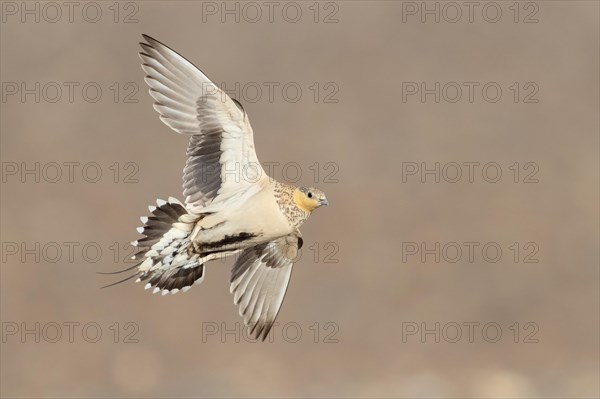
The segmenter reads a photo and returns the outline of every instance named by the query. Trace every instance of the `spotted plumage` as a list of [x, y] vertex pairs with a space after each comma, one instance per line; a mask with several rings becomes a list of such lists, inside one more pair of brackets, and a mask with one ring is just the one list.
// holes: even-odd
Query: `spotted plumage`
[[307, 220], [311, 213], [307, 211], [294, 201], [294, 193], [298, 188], [279, 182], [275, 182], [275, 186], [274, 191], [276, 200], [280, 210], [286, 217], [291, 225], [295, 228], [299, 227], [303, 222]]
[[132, 269], [136, 269], [133, 276], [146, 283], [145, 288], [164, 294], [189, 290], [192, 285], [201, 283], [205, 276], [205, 265], [208, 261], [236, 255], [230, 278], [230, 290], [245, 322], [257, 338], [265, 339], [280, 309], [297, 255], [303, 241], [299, 228], [316, 208], [329, 204], [324, 193], [314, 188], [296, 187], [278, 182], [268, 177], [258, 161], [254, 147], [253, 132], [246, 112], [240, 103], [228, 96], [215, 85], [195, 66], [173, 50], [149, 36], [144, 35], [145, 42], [140, 44], [143, 50], [140, 54], [155, 109], [164, 123], [176, 132], [190, 137], [183, 177], [184, 204], [173, 197], [150, 207], [151, 216], [142, 218], [143, 227], [137, 230], [144, 236], [131, 244], [139, 248], [133, 258], [138, 262]]

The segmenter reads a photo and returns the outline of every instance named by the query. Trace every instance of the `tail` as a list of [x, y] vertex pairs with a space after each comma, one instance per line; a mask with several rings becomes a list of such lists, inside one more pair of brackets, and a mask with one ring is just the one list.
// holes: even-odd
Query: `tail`
[[174, 294], [180, 291], [186, 292], [192, 285], [202, 283], [204, 276], [204, 266], [200, 262], [200, 255], [189, 250], [191, 244], [190, 235], [196, 223], [200, 216], [188, 213], [183, 204], [171, 196], [167, 201], [157, 200], [157, 207], [150, 206], [151, 217], [142, 217], [143, 227], [138, 228], [138, 232], [144, 235], [144, 237], [131, 243], [140, 250], [131, 258], [139, 261], [136, 265], [123, 271], [137, 268], [135, 274], [125, 279], [107, 286], [111, 286], [138, 276], [136, 282], [147, 281], [145, 289], [154, 288], [153, 293], [160, 291], [165, 295], [170, 292]]

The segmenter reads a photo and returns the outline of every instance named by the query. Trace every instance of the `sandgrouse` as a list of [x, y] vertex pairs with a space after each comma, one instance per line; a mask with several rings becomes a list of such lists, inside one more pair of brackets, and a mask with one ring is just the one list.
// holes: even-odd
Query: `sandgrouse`
[[171, 197], [167, 201], [157, 200], [157, 206], [150, 206], [151, 216], [141, 218], [144, 225], [137, 230], [145, 237], [131, 243], [139, 249], [133, 258], [139, 262], [128, 270], [137, 269], [131, 278], [136, 276], [155, 292], [170, 293], [184, 292], [203, 281], [205, 262], [233, 255], [237, 255], [230, 277], [230, 290], [246, 325], [257, 339], [266, 338], [280, 309], [290, 278], [293, 265], [303, 241], [299, 228], [315, 209], [328, 203], [324, 193], [316, 188], [296, 187], [276, 181], [267, 175], [258, 161], [253, 142], [253, 131], [245, 111], [239, 102], [232, 99], [215, 85], [195, 66], [172, 49], [144, 34], [146, 42], [140, 44], [143, 50], [140, 54], [155, 109], [164, 123], [176, 132], [190, 137], [187, 152], [187, 160], [183, 173], [185, 204]]

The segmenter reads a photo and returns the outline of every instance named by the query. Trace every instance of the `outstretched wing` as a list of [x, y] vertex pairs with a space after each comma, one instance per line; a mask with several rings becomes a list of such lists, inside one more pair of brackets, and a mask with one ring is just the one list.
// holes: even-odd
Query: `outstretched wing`
[[245, 324], [251, 328], [251, 332], [258, 339], [265, 340], [276, 318], [284, 298], [290, 278], [294, 262], [302, 245], [302, 240], [299, 230], [290, 235], [244, 250], [235, 263], [232, 270], [230, 291], [234, 294], [234, 303], [239, 306], [239, 313], [243, 318]]
[[192, 208], [201, 207], [224, 200], [256, 184], [267, 177], [258, 160], [255, 152], [252, 129], [247, 116], [240, 104], [233, 100], [206, 77], [197, 67], [173, 50], [147, 35], [142, 35], [148, 43], [139, 43], [144, 51], [139, 54], [143, 62], [142, 67], [146, 74], [145, 80], [150, 87], [150, 94], [155, 100], [154, 108], [159, 112], [161, 120], [178, 133], [192, 136], [189, 143], [187, 153], [188, 157], [183, 175], [185, 202]]

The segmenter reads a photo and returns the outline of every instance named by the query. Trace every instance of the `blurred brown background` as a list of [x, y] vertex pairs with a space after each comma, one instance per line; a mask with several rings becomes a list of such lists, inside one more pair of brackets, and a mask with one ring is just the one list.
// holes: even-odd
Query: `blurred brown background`
[[[497, 2], [502, 16], [494, 23], [496, 7], [478, 1], [470, 23], [467, 7], [460, 3], [462, 18], [445, 3], [368, 1], [275, 3], [271, 22], [266, 3], [220, 3], [150, 1], [77, 3], [71, 18], [66, 4], [57, 1], [61, 14], [45, 3], [2, 2], [1, 47], [2, 264], [1, 269], [1, 394], [8, 397], [599, 397], [599, 329], [598, 208], [599, 10], [597, 1]], [[306, 247], [295, 271], [270, 344], [245, 340], [228, 288], [230, 262], [210, 264], [205, 282], [184, 295], [154, 296], [132, 281], [102, 291], [99, 287], [116, 279], [94, 273], [122, 269], [128, 251], [114, 249], [138, 237], [135, 228], [156, 198], [182, 198], [181, 177], [187, 140], [163, 126], [151, 105], [137, 54], [142, 32], [167, 43], [203, 69], [216, 82], [234, 90], [236, 82], [247, 91], [238, 96], [251, 117], [259, 159], [279, 163], [273, 177], [294, 179], [294, 169], [282, 170], [289, 161], [299, 164], [303, 175], [297, 184], [315, 185], [326, 192], [332, 206], [318, 210], [303, 228]], [[455, 184], [451, 168], [435, 183], [435, 176], [401, 175], [408, 161], [428, 167], [480, 162], [471, 184], [464, 173]], [[436, 104], [433, 93], [421, 101], [420, 93], [403, 99], [404, 88], [455, 82], [464, 89], [458, 102], [450, 84]], [[482, 165], [493, 162], [501, 166], [501, 180], [491, 184], [482, 177]], [[430, 249], [440, 242], [439, 263], [430, 255], [408, 255], [412, 242]], [[480, 90], [491, 81], [503, 89], [498, 102], [485, 101]], [[95, 162], [103, 174], [96, 184], [82, 178], [82, 166]], [[503, 254], [495, 264], [481, 254], [485, 242], [501, 248]], [[292, 103], [293, 87], [283, 96], [283, 85], [302, 88], [302, 98]], [[40, 175], [21, 175], [22, 168], [33, 168], [39, 161]], [[463, 82], [477, 82], [472, 103]], [[464, 242], [479, 243], [470, 262]], [[453, 263], [454, 250], [450, 242], [464, 249], [461, 258]], [[72, 184], [68, 178], [68, 162], [77, 162]], [[502, 332], [496, 343], [494, 328], [481, 332], [487, 322]], [[53, 162], [62, 165], [62, 177], [53, 183], [56, 173]], [[422, 14], [422, 7], [439, 11], [440, 23], [434, 14]], [[470, 342], [468, 322], [479, 323]], [[439, 322], [438, 332], [421, 336], [421, 326], [434, 331]], [[94, 163], [84, 177], [95, 180]], [[265, 82], [275, 86], [271, 102]], [[68, 323], [76, 323], [71, 343]], [[96, 86], [103, 96], [92, 103]], [[253, 82], [264, 90], [257, 99]], [[454, 343], [458, 325], [463, 335]], [[57, 84], [63, 91], [55, 103]], [[520, 173], [514, 183], [514, 162]], [[532, 173], [537, 182], [523, 182]], [[34, 90], [22, 98], [22, 88]], [[74, 87], [72, 103], [67, 85]], [[417, 334], [405, 334], [417, 325]]]

